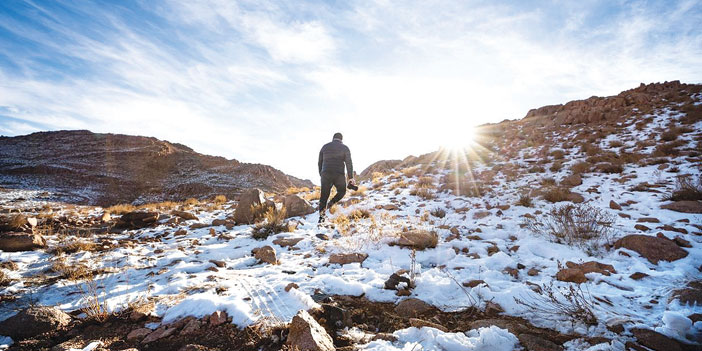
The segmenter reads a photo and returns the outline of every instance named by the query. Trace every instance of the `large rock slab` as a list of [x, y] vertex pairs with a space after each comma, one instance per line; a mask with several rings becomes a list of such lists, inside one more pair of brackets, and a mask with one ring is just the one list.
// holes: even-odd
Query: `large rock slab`
[[250, 189], [243, 193], [240, 197], [235, 211], [233, 217], [234, 221], [238, 224], [250, 224], [254, 222], [255, 218], [254, 214], [252, 210], [252, 206], [261, 204], [265, 203], [264, 191], [254, 188], [256, 189]]
[[29, 251], [47, 246], [42, 236], [38, 234], [14, 232], [6, 232], [4, 233], [0, 233], [0, 251], [8, 252]]
[[338, 253], [330, 255], [329, 262], [331, 264], [338, 264], [342, 265], [352, 263], [362, 263], [369, 256], [365, 253]]
[[46, 332], [55, 330], [68, 325], [71, 321], [71, 317], [67, 314], [59, 309], [54, 307], [39, 306], [35, 307], [31, 307], [21, 311], [17, 314], [1, 322], [0, 323], [0, 335], [8, 336], [16, 341], [32, 337]]
[[394, 310], [396, 313], [402, 317], [409, 318], [414, 318], [434, 309], [434, 307], [430, 305], [423, 301], [416, 298], [407, 298], [399, 303]]
[[658, 237], [642, 235], [629, 235], [617, 240], [614, 244], [615, 248], [625, 248], [636, 252], [650, 261], [651, 263], [656, 264], [662, 260], [671, 262], [685, 257], [689, 254], [687, 251], [679, 247], [674, 241]]
[[159, 213], [153, 212], [134, 211], [122, 215], [114, 227], [128, 229], [138, 229], [147, 227], [152, 225], [157, 222], [159, 217]]
[[419, 230], [415, 230], [417, 231], [401, 232], [399, 238], [393, 243], [396, 245], [413, 248], [418, 250], [422, 250], [428, 248], [435, 248], [438, 242], [438, 236], [436, 233], [427, 231]]
[[670, 210], [678, 212], [689, 213], [702, 213], [702, 201], [677, 201], [672, 203], [661, 206], [661, 208]]
[[640, 328], [633, 328], [631, 331], [634, 336], [637, 339], [638, 343], [651, 349], [657, 351], [683, 351], [677, 341], [657, 332], [653, 330]]
[[332, 339], [326, 331], [308, 312], [301, 310], [292, 320], [289, 327], [289, 332], [286, 344], [292, 348], [302, 351], [335, 351]]
[[283, 206], [286, 210], [286, 217], [291, 217], [304, 216], [308, 214], [314, 213], [316, 210], [308, 201], [294, 194], [284, 196], [286, 197], [283, 200]]

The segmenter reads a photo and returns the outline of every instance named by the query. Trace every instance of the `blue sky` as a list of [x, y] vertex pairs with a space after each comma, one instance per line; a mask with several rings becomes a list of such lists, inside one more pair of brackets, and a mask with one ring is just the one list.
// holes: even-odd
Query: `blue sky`
[[612, 95], [642, 83], [677, 79], [690, 83], [702, 83], [702, 3], [698, 1], [364, 1], [34, 1], [0, 0], [0, 135], [20, 135], [42, 130], [79, 129], [150, 136], [189, 145], [199, 152], [272, 165], [288, 173], [316, 181], [317, 150], [339, 130], [352, 150], [358, 172], [374, 161], [430, 152], [445, 144], [460, 144], [472, 125], [523, 117], [530, 108], [598, 95]]

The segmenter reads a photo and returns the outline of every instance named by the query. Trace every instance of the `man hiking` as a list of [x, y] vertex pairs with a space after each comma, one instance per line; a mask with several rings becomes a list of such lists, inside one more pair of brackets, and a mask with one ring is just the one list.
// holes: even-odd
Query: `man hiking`
[[[319, 154], [318, 166], [321, 179], [321, 192], [319, 206], [319, 223], [325, 222], [326, 210], [343, 198], [346, 192], [346, 178], [343, 170], [346, 169], [350, 185], [355, 185], [355, 181], [353, 178], [353, 169], [350, 151], [348, 147], [342, 143], [343, 136], [340, 132], [333, 135], [333, 140], [322, 147]], [[327, 205], [332, 185], [336, 188], [336, 194]]]

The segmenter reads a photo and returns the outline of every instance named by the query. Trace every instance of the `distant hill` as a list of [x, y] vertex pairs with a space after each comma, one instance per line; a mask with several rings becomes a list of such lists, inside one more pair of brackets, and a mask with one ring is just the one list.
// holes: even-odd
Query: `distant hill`
[[302, 180], [288, 175], [270, 166], [259, 164], [251, 164], [198, 153], [186, 146], [149, 137], [95, 133], [85, 130], [40, 132], [17, 137], [0, 137], [0, 186], [11, 188], [45, 190], [55, 193], [55, 200], [86, 204], [110, 205], [117, 203], [138, 203], [171, 200], [183, 200], [191, 197], [200, 198], [223, 194], [234, 198], [242, 189], [257, 187], [267, 191], [280, 192], [291, 186], [301, 187], [314, 185], [308, 180]]

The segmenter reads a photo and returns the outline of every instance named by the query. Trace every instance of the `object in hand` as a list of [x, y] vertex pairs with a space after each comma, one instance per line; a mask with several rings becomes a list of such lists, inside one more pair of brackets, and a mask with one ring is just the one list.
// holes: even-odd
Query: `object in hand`
[[347, 185], [347, 189], [348, 188], [352, 190], [356, 191], [360, 188], [359, 187], [351, 182], [350, 181]]

